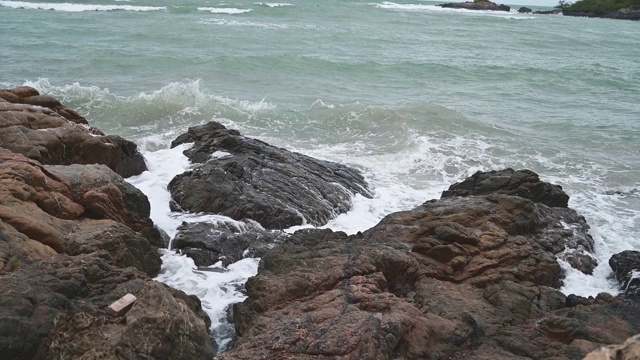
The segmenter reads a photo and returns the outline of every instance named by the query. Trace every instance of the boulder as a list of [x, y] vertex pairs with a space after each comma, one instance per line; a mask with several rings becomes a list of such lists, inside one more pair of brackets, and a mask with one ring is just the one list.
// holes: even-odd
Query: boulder
[[143, 156], [138, 152], [136, 144], [117, 136], [108, 136], [96, 129], [89, 127], [85, 118], [61, 104], [55, 98], [38, 94], [37, 90], [27, 87], [21, 87], [14, 89], [0, 89], [0, 146], [48, 165], [91, 164], [97, 163], [106, 165], [123, 177], [127, 177], [139, 174], [147, 169]]
[[160, 260], [156, 247], [161, 243], [160, 236], [149, 217], [150, 207], [146, 196], [108, 168], [102, 165], [44, 166], [19, 154], [12, 153], [6, 150], [0, 150], [0, 237], [4, 240], [0, 245], [0, 273], [14, 271], [17, 263], [24, 265], [62, 253], [74, 255], [102, 250], [111, 251], [116, 264], [123, 266], [133, 266], [150, 275], [156, 275], [160, 268]]
[[526, 7], [521, 7], [518, 9], [518, 13], [531, 13], [534, 11], [530, 8]]
[[499, 190], [485, 195], [451, 196], [427, 202], [412, 210], [390, 214], [371, 230], [351, 236], [329, 230], [300, 230], [266, 253], [260, 262], [258, 274], [246, 282], [247, 300], [235, 305], [233, 317], [238, 338], [231, 350], [219, 356], [220, 360], [243, 359], [318, 359], [329, 358], [352, 359], [578, 359], [603, 344], [610, 344], [640, 331], [640, 303], [602, 293], [595, 299], [566, 297], [557, 289], [562, 283], [563, 272], [556, 258], [569, 246], [592, 246], [578, 242], [589, 241], [586, 224], [572, 209], [551, 207], [522, 197], [503, 194]]
[[255, 220], [268, 229], [282, 229], [301, 224], [323, 225], [332, 218], [350, 209], [352, 197], [356, 194], [371, 197], [365, 181], [358, 171], [340, 164], [320, 160], [272, 146], [258, 140], [245, 137], [235, 130], [228, 129], [215, 121], [204, 125], [191, 128], [172, 142], [172, 146], [194, 142], [193, 148], [185, 151], [185, 155], [196, 165], [193, 169], [175, 177], [169, 184], [174, 210], [217, 213], [239, 220], [245, 218]]
[[[70, 256], [60, 255], [23, 267], [9, 274], [0, 276], [0, 349], [3, 359], [69, 359], [73, 358], [94, 359], [137, 359], [142, 358], [165, 359], [211, 359], [213, 354], [205, 320], [197, 315], [198, 301], [152, 280], [132, 267], [122, 268], [112, 266], [109, 252], [102, 251], [87, 255]], [[122, 316], [112, 316], [106, 311], [109, 305], [127, 293], [133, 293], [138, 299], [130, 310]]]
[[242, 225], [223, 223], [182, 223], [172, 243], [172, 249], [177, 249], [193, 259], [197, 266], [209, 266], [221, 261], [224, 267], [245, 257], [262, 257], [265, 252], [287, 237], [286, 233], [279, 231], [268, 231], [256, 224], [248, 222]]
[[614, 255], [609, 259], [609, 264], [613, 271], [616, 279], [620, 284], [620, 288], [626, 295], [636, 295], [640, 296], [640, 251], [628, 250]]
[[443, 192], [442, 197], [480, 195], [484, 195], [493, 193], [497, 193], [517, 196], [531, 200], [535, 202], [544, 204], [551, 207], [568, 207], [569, 196], [563, 191], [561, 186], [547, 183], [540, 180], [538, 175], [532, 171], [528, 170], [521, 170], [505, 169], [499, 171], [481, 172], [477, 172], [472, 176], [459, 183], [451, 185], [448, 190]]
[[510, 7], [506, 5], [502, 4], [499, 5], [493, 2], [486, 0], [475, 0], [473, 1], [464, 2], [458, 3], [449, 3], [438, 5], [444, 8], [462, 9], [471, 10], [482, 10], [501, 11], [510, 12]]

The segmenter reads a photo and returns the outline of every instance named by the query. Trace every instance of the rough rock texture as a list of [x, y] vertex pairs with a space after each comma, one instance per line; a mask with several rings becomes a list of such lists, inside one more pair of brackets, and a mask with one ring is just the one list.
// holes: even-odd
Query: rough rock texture
[[172, 244], [172, 249], [178, 249], [183, 253], [192, 258], [197, 266], [211, 266], [221, 260], [224, 267], [245, 257], [261, 257], [278, 242], [283, 240], [289, 235], [280, 231], [268, 231], [263, 229], [258, 225], [248, 222], [242, 225], [222, 223], [215, 224], [209, 223], [184, 223], [180, 226]]
[[640, 359], [640, 335], [636, 335], [626, 340], [623, 344], [617, 345], [613, 345], [600, 348], [599, 349], [588, 354], [583, 360], [636, 360]]
[[506, 5], [501, 4], [499, 5], [493, 2], [486, 0], [475, 0], [471, 2], [471, 1], [459, 3], [449, 3], [438, 5], [444, 8], [464, 9], [471, 10], [482, 10], [503, 11], [510, 12], [510, 7]]
[[234, 317], [238, 338], [234, 347], [217, 359], [487, 359], [579, 359], [601, 345], [614, 343], [640, 331], [640, 303], [602, 293], [595, 299], [567, 297], [557, 290], [563, 275], [555, 256], [569, 243], [589, 239], [588, 234], [575, 235], [587, 229], [576, 214], [577, 224], [567, 223], [569, 230], [561, 224], [570, 209], [550, 207], [524, 198], [502, 194], [498, 188], [497, 194], [450, 197], [428, 202], [413, 210], [391, 214], [370, 230], [354, 236], [328, 230], [305, 230], [297, 232], [262, 258], [257, 276], [249, 279], [246, 285], [248, 299], [234, 306]]
[[20, 153], [43, 164], [58, 165], [103, 163], [120, 175], [126, 177], [139, 174], [146, 169], [146, 165], [135, 144], [118, 136], [108, 136], [96, 129], [89, 127], [85, 118], [63, 105], [53, 97], [41, 95], [35, 89], [25, 86], [13, 89], [0, 89], [0, 146], [17, 153]]
[[[162, 235], [149, 218], [150, 206], [146, 196], [105, 165], [46, 165], [4, 148], [16, 149], [17, 142], [26, 146], [23, 138], [10, 136], [12, 130], [31, 128], [27, 132], [32, 140], [38, 131], [64, 134], [67, 129], [74, 135], [79, 131], [92, 138], [81, 117], [52, 98], [38, 95], [34, 89], [24, 87], [0, 92], [0, 237], [0, 356], [1, 360], [54, 359], [210, 359], [213, 355], [213, 348], [207, 330], [210, 323], [197, 298], [153, 281], [149, 277], [159, 273], [161, 262], [157, 247], [162, 245]], [[133, 293], [138, 299], [130, 310], [122, 316], [112, 316], [107, 313], [107, 306], [127, 293]], [[42, 142], [33, 157], [46, 161], [42, 154], [51, 154], [57, 144]], [[96, 148], [102, 157], [112, 145], [101, 140], [106, 149]], [[63, 147], [73, 143], [61, 141]], [[126, 162], [124, 169], [134, 164]]]
[[[210, 359], [212, 355], [212, 345], [207, 334], [205, 321], [194, 313], [201, 307], [198, 300], [187, 296], [150, 279], [145, 275], [131, 267], [123, 269], [112, 265], [109, 253], [101, 251], [88, 255], [71, 256], [60, 255], [22, 268], [0, 278], [0, 351], [3, 359], [186, 359]], [[127, 293], [133, 293], [138, 299], [133, 306], [123, 317], [108, 316], [107, 306]]]
[[271, 146], [261, 141], [241, 136], [238, 131], [228, 129], [215, 121], [205, 125], [193, 127], [173, 141], [172, 146], [188, 143], [196, 144], [184, 153], [191, 161], [198, 164], [194, 169], [177, 176], [170, 182], [169, 187], [174, 201], [173, 208], [197, 212], [210, 212], [222, 214], [239, 220], [247, 218], [257, 221], [267, 229], [282, 229], [305, 223], [321, 225], [337, 215], [350, 209], [352, 195], [357, 194], [370, 196], [366, 183], [358, 171], [339, 164], [314, 159], [307, 156]]
[[530, 8], [526, 7], [521, 7], [518, 9], [518, 13], [531, 13], [534, 11]]
[[627, 250], [612, 256], [609, 260], [609, 264], [614, 272], [616, 280], [620, 283], [620, 287], [626, 295], [633, 295], [640, 296], [640, 251]]
[[441, 197], [480, 195], [484, 195], [494, 193], [498, 193], [522, 197], [552, 207], [568, 207], [569, 196], [563, 191], [561, 186], [549, 184], [540, 180], [538, 175], [532, 171], [528, 170], [521, 170], [505, 169], [505, 170], [485, 172], [479, 172], [459, 183], [451, 185], [448, 190], [444, 191]]
[[19, 154], [0, 149], [0, 235], [4, 240], [0, 245], [0, 273], [11, 272], [17, 263], [24, 264], [47, 258], [56, 253], [76, 254], [93, 252], [98, 249], [111, 250], [117, 264], [133, 266], [151, 275], [156, 275], [160, 268], [160, 260], [155, 247], [161, 244], [160, 235], [149, 218], [150, 209], [147, 197], [104, 165], [44, 166]]

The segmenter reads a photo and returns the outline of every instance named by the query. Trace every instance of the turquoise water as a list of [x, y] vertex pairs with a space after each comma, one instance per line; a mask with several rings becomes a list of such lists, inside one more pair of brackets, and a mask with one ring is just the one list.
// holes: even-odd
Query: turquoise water
[[502, 13], [443, 10], [429, 2], [413, 1], [392, 2], [290, 0], [286, 5], [251, 1], [125, 1], [21, 2], [0, 0], [0, 86], [29, 84], [57, 97], [86, 115], [93, 126], [136, 140], [147, 153], [165, 148], [170, 140], [189, 126], [214, 119], [279, 146], [358, 167], [365, 173], [377, 195], [370, 203], [360, 199], [350, 218], [337, 220], [329, 226], [353, 232], [372, 225], [386, 213], [409, 208], [438, 195], [446, 186], [476, 171], [508, 167], [533, 169], [545, 179], [560, 184], [573, 196], [570, 205], [587, 217], [597, 242], [598, 259], [604, 264], [591, 278], [569, 272], [565, 291], [591, 295], [603, 290], [613, 291], [606, 262], [611, 253], [640, 246], [640, 194], [606, 195], [611, 190], [627, 192], [640, 186], [640, 22]]

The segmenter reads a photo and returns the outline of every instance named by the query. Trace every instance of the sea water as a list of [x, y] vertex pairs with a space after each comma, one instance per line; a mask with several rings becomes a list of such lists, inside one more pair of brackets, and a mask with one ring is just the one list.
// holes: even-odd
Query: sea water
[[[183, 1], [149, 0], [22, 1], [0, 0], [0, 87], [30, 85], [80, 111], [95, 128], [136, 141], [147, 160], [149, 171], [128, 180], [149, 195], [153, 220], [172, 237], [182, 222], [223, 222], [240, 229], [248, 225], [219, 215], [174, 213], [169, 210], [168, 181], [191, 166], [182, 153], [189, 145], [169, 149], [170, 141], [190, 127], [213, 120], [280, 147], [352, 166], [362, 171], [375, 195], [371, 199], [355, 196], [352, 210], [329, 222], [325, 227], [352, 233], [368, 229], [390, 212], [410, 209], [438, 195], [451, 184], [479, 171], [506, 168], [527, 168], [539, 173], [543, 180], [561, 185], [572, 196], [569, 205], [585, 217], [590, 225], [599, 264], [592, 277], [581, 274], [562, 262], [567, 274], [562, 292], [588, 296], [604, 291], [618, 293], [607, 262], [611, 255], [640, 245], [640, 173], [640, 22], [495, 12], [442, 9], [427, 1], [292, 0], [285, 2], [190, 0]], [[159, 280], [200, 297], [213, 322], [214, 331], [222, 348], [229, 343], [226, 307], [243, 299], [242, 284], [257, 271], [258, 259], [245, 259], [224, 269], [219, 263], [206, 271], [197, 270], [191, 259], [166, 250]]]

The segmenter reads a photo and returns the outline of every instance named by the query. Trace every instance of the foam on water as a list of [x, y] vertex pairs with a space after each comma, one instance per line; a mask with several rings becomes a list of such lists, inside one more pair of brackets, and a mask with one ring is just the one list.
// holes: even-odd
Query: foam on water
[[[225, 268], [219, 263], [209, 267], [198, 269], [190, 258], [170, 250], [163, 250], [161, 272], [156, 279], [187, 293], [197, 295], [202, 302], [202, 307], [209, 316], [212, 322], [211, 326], [212, 334], [218, 345], [219, 351], [224, 350], [233, 337], [233, 329], [226, 319], [228, 305], [242, 301], [246, 297], [242, 290], [247, 279], [256, 274], [259, 259], [245, 258]], [[167, 233], [173, 239], [180, 224], [184, 222], [199, 222], [222, 223], [241, 231], [249, 226], [253, 227], [257, 224], [246, 224], [221, 215], [207, 214], [195, 214], [172, 212], [169, 207], [171, 196], [166, 187], [174, 176], [187, 170], [190, 165], [183, 151], [189, 148], [192, 144], [183, 144], [171, 149], [164, 148], [149, 151], [149, 147], [154, 148], [167, 144], [158, 144], [161, 140], [155, 136], [142, 144], [141, 150], [145, 156], [149, 169], [138, 176], [131, 177], [126, 180], [146, 193], [151, 205], [151, 217], [156, 225]]]
[[402, 4], [386, 1], [381, 3], [371, 3], [369, 4], [377, 8], [403, 11], [427, 11], [450, 12], [472, 15], [478, 15], [489, 16], [508, 19], [521, 20], [528, 20], [535, 19], [537, 17], [520, 14], [513, 10], [509, 12], [486, 10], [475, 10], [463, 9], [445, 8], [436, 5], [414, 4]]
[[285, 7], [293, 6], [293, 4], [287, 3], [277, 3], [261, 2], [257, 2], [253, 5], [268, 7], [270, 8]]
[[197, 21], [198, 24], [209, 25], [224, 25], [229, 26], [248, 27], [266, 29], [285, 29], [291, 27], [286, 24], [280, 24], [263, 22], [245, 21], [241, 21], [230, 19], [214, 18], [216, 19], [201, 19]]
[[247, 13], [253, 10], [251, 9], [227, 8], [207, 7], [206, 7], [198, 7], [197, 10], [202, 11], [207, 11], [216, 14], [227, 14], [231, 15]]
[[125, 5], [98, 5], [86, 4], [64, 3], [37, 3], [18, 1], [10, 1], [2, 0], [0, 2], [0, 6], [18, 9], [52, 10], [66, 12], [106, 11], [126, 11], [143, 12], [165, 10], [166, 7], [143, 6]]

